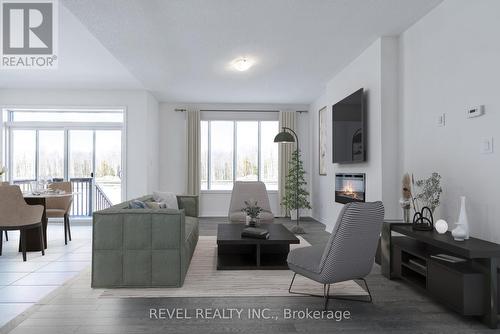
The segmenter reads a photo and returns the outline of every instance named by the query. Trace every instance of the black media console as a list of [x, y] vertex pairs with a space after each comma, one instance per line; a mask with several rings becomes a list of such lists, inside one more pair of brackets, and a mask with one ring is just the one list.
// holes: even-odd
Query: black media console
[[[411, 224], [385, 222], [383, 226], [380, 244], [379, 255], [383, 275], [390, 279], [400, 279], [426, 292], [439, 301], [462, 315], [481, 317], [482, 321], [491, 328], [497, 328], [498, 318], [499, 283], [497, 274], [500, 255], [500, 245], [475, 238], [460, 242], [453, 239], [450, 232], [439, 234], [435, 231], [413, 231]], [[431, 256], [439, 254], [445, 254], [466, 259], [464, 262], [453, 263], [437, 259]]]

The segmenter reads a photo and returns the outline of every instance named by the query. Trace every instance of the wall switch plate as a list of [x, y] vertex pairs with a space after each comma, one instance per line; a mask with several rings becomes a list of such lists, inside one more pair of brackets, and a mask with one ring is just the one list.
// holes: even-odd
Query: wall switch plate
[[446, 114], [444, 113], [439, 115], [438, 114], [437, 121], [437, 126], [440, 127], [444, 127], [446, 122]]
[[484, 115], [485, 111], [484, 110], [484, 105], [480, 105], [468, 109], [466, 113], [467, 117], [467, 118], [471, 118], [478, 117]]
[[492, 154], [493, 152], [493, 137], [485, 137], [481, 139], [481, 146], [480, 151], [481, 149], [481, 154]]

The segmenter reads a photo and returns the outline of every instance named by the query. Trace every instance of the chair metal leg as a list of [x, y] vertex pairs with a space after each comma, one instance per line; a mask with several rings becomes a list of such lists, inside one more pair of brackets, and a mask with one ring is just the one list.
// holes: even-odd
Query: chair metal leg
[[44, 248], [45, 250], [44, 239], [43, 226], [41, 223], [39, 228], [40, 232], [40, 243], [42, 255], [43, 256], [45, 255], [45, 251]]
[[9, 241], [8, 237], [8, 233], [9, 232], [5, 231], [5, 235], [6, 241]]
[[324, 308], [325, 312], [327, 310], [329, 298], [330, 284], [324, 284], [324, 297], [325, 301], [324, 304]]
[[357, 296], [342, 296], [330, 295], [330, 284], [323, 284], [323, 295], [318, 295], [293, 291], [291, 290], [297, 273], [294, 273], [292, 280], [289, 287], [288, 292], [292, 294], [304, 295], [305, 296], [320, 297], [324, 298], [324, 309], [326, 312], [328, 305], [329, 299], [336, 299], [341, 300], [354, 301], [372, 303], [372, 296], [367, 283], [363, 277], [358, 279], [363, 281], [366, 289], [365, 289], [368, 294], [368, 300], [360, 298]]
[[367, 283], [365, 279], [363, 278], [360, 279], [364, 282], [364, 283], [369, 296], [369, 301], [367, 302], [372, 303], [373, 299], [372, 298], [371, 292]]
[[23, 261], [26, 262], [26, 237], [25, 230], [20, 230], [20, 236], [22, 252], [23, 257]]
[[295, 272], [292, 278], [292, 280], [289, 287], [288, 292], [291, 293], [295, 293], [291, 291], [292, 286], [294, 282], [295, 278], [297, 274]]
[[333, 295], [329, 296], [329, 298], [341, 300], [352, 301], [363, 302], [368, 303], [372, 303], [373, 299], [370, 291], [366, 281], [364, 278], [359, 278], [356, 280], [360, 280], [364, 282], [365, 288], [364, 290], [368, 293], [368, 299], [364, 299], [363, 297], [359, 296], [348, 296], [350, 295], [342, 296], [337, 296]]
[[66, 216], [64, 216], [63, 221], [64, 229], [64, 233], [65, 245], [67, 245], [67, 229]]
[[70, 221], [69, 216], [67, 213], [65, 216], [66, 218], [67, 228], [69, 240], [70, 242], [72, 239], [71, 234]]

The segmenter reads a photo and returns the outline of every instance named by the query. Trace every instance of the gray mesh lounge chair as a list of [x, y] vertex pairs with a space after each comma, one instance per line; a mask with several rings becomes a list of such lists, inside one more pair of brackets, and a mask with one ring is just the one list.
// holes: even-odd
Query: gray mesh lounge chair
[[[323, 284], [323, 296], [325, 300], [324, 309], [327, 309], [329, 298], [345, 299], [372, 302], [371, 294], [364, 278], [369, 274], [372, 268], [384, 215], [384, 208], [382, 202], [373, 202], [371, 203], [350, 203], [345, 205], [339, 215], [336, 226], [326, 246], [313, 246], [296, 249], [289, 253], [287, 261], [289, 267], [294, 273], [289, 289], [289, 293], [305, 294], [291, 291], [296, 275], [298, 274]], [[349, 280], [362, 280], [368, 293], [369, 299], [330, 296], [329, 292], [331, 284]]]

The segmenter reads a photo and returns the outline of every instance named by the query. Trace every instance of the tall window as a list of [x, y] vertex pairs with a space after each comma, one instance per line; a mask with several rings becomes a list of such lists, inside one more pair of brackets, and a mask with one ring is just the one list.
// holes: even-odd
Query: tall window
[[278, 133], [279, 127], [278, 121], [201, 121], [201, 190], [231, 190], [233, 186], [233, 181], [255, 181], [259, 180], [265, 183], [268, 190], [278, 190], [278, 146], [273, 142], [274, 136]]

